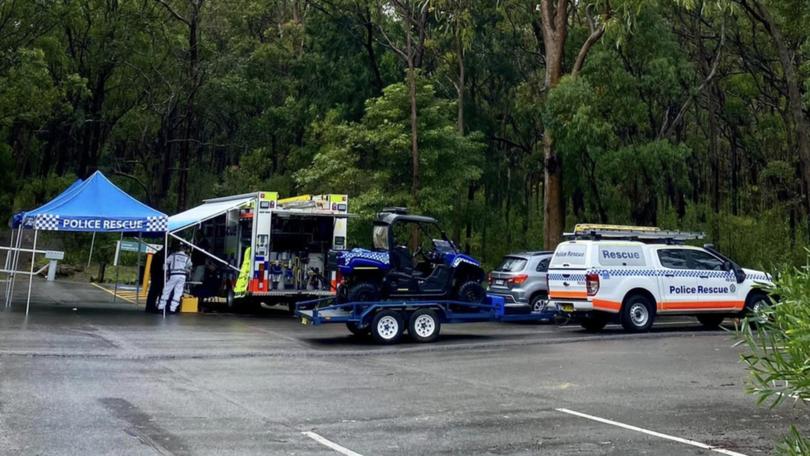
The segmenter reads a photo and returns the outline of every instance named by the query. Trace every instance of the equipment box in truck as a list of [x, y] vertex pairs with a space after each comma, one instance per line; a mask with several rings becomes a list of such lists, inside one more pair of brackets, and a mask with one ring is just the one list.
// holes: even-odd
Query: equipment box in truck
[[198, 259], [194, 265], [196, 274], [202, 266], [202, 272], [191, 276], [215, 273], [219, 276], [217, 291], [207, 290], [208, 295], [223, 297], [230, 307], [239, 303], [290, 304], [303, 298], [334, 295], [334, 273], [329, 266], [330, 251], [345, 250], [348, 212], [348, 196], [335, 194], [305, 195], [280, 199], [276, 192], [258, 192], [248, 194], [205, 200], [204, 204], [171, 217], [169, 221], [169, 235], [191, 246]]

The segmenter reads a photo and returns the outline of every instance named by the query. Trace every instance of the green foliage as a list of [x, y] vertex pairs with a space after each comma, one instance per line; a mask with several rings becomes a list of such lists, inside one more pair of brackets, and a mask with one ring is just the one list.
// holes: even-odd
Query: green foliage
[[791, 426], [788, 434], [785, 438], [783, 442], [778, 445], [776, 453], [783, 456], [804, 456], [810, 454], [810, 440], [803, 438], [795, 426]]
[[[799, 268], [791, 268], [781, 274], [770, 293], [776, 298], [774, 303], [743, 321], [738, 334], [748, 349], [741, 356], [750, 373], [748, 391], [757, 396], [759, 404], [768, 403], [772, 408], [788, 401], [798, 407], [806, 407], [810, 401], [810, 265]], [[795, 428], [791, 428], [789, 434], [777, 449], [777, 454], [792, 455], [807, 454], [810, 444]]]
[[[369, 217], [385, 205], [410, 206], [412, 157], [410, 147], [410, 107], [406, 84], [398, 83], [386, 87], [382, 96], [367, 101], [365, 114], [359, 122], [341, 122], [334, 111], [313, 126], [313, 143], [321, 144], [315, 152], [310, 166], [299, 171], [296, 175], [297, 182], [304, 190], [314, 192], [338, 192], [350, 194], [352, 212]], [[466, 136], [458, 134], [454, 124], [454, 106], [452, 102], [437, 98], [431, 85], [421, 81], [417, 91], [420, 172], [421, 184], [418, 196], [418, 206], [412, 210], [447, 218], [459, 207], [465, 196], [458, 191], [481, 176], [483, 146], [479, 133]]]
[[[659, 2], [631, 0], [577, 2], [569, 20], [564, 62], [568, 72], [590, 31], [587, 13], [606, 26], [605, 36], [592, 47], [580, 76], [565, 78], [554, 90], [546, 90], [542, 35], [535, 7], [519, 1], [478, 2], [432, 1], [425, 31], [425, 52], [419, 56], [418, 126], [421, 178], [417, 209], [440, 217], [449, 233], [489, 265], [511, 250], [538, 248], [543, 240], [543, 138], [550, 133], [562, 160], [566, 222], [640, 223], [706, 231], [711, 241], [746, 266], [771, 268], [802, 263], [802, 249], [808, 245], [808, 220], [794, 126], [788, 114], [779, 59], [765, 27], [735, 0]], [[193, 4], [188, 0], [167, 0], [180, 21], [160, 2], [111, 2], [103, 0], [74, 0], [62, 2], [17, 1], [0, 8], [0, 213], [37, 206], [77, 177], [101, 168], [138, 196], [171, 213], [185, 191], [188, 205], [207, 197], [262, 189], [288, 195], [306, 192], [347, 192], [351, 203], [350, 242], [365, 243], [368, 218], [386, 204], [411, 204], [412, 177], [408, 92], [401, 82], [406, 64], [382, 34], [402, 45], [403, 26], [378, 10], [376, 2], [338, 0], [327, 2], [280, 2], [269, 0], [205, 1], [198, 17], [198, 75], [191, 77], [188, 22]], [[809, 106], [810, 76], [806, 1], [760, 0], [782, 30], [799, 68], [805, 107]], [[180, 187], [180, 153], [189, 153], [188, 183]], [[702, 85], [718, 50], [720, 57], [716, 74], [708, 84]], [[719, 48], [721, 30], [725, 30], [725, 45]], [[456, 132], [461, 119], [466, 134]]]

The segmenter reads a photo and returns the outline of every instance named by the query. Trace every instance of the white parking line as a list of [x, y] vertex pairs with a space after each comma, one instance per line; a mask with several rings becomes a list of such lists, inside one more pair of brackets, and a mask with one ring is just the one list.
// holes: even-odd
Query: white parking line
[[301, 433], [302, 434], [331, 449], [345, 456], [362, 456], [362, 455], [338, 444], [328, 440], [314, 432], [306, 431]]
[[665, 439], [689, 445], [727, 455], [728, 456], [747, 456], [743, 454], [695, 441], [657, 432], [626, 424], [603, 418], [598, 417], [575, 411], [563, 408], [556, 408], [557, 411], [577, 416], [583, 418], [611, 425], [638, 432]]

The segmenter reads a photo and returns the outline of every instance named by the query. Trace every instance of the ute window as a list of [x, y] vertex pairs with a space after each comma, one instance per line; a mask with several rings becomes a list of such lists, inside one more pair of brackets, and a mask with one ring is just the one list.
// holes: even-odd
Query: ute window
[[585, 267], [586, 263], [586, 257], [587, 245], [582, 244], [570, 243], [559, 244], [551, 260], [551, 267], [556, 268], [570, 268]]
[[710, 254], [699, 250], [687, 250], [690, 261], [690, 269], [720, 271], [724, 270], [723, 261], [722, 261]]
[[389, 231], [387, 225], [378, 225], [373, 227], [373, 246], [375, 250], [389, 250], [389, 244], [388, 246], [389, 239], [388, 235]]
[[527, 260], [522, 258], [516, 257], [505, 257], [501, 265], [497, 269], [497, 271], [506, 272], [519, 272], [523, 270], [527, 263]]
[[683, 249], [663, 249], [658, 251], [658, 255], [661, 265], [666, 268], [673, 269], [690, 269], [689, 265], [688, 256], [689, 250]]

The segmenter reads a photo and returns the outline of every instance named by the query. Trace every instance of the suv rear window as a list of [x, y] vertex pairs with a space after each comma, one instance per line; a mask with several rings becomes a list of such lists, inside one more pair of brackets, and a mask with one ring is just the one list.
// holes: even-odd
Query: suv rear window
[[502, 264], [495, 270], [502, 272], [519, 272], [523, 270], [527, 263], [526, 259], [518, 257], [508, 257], [504, 257]]

